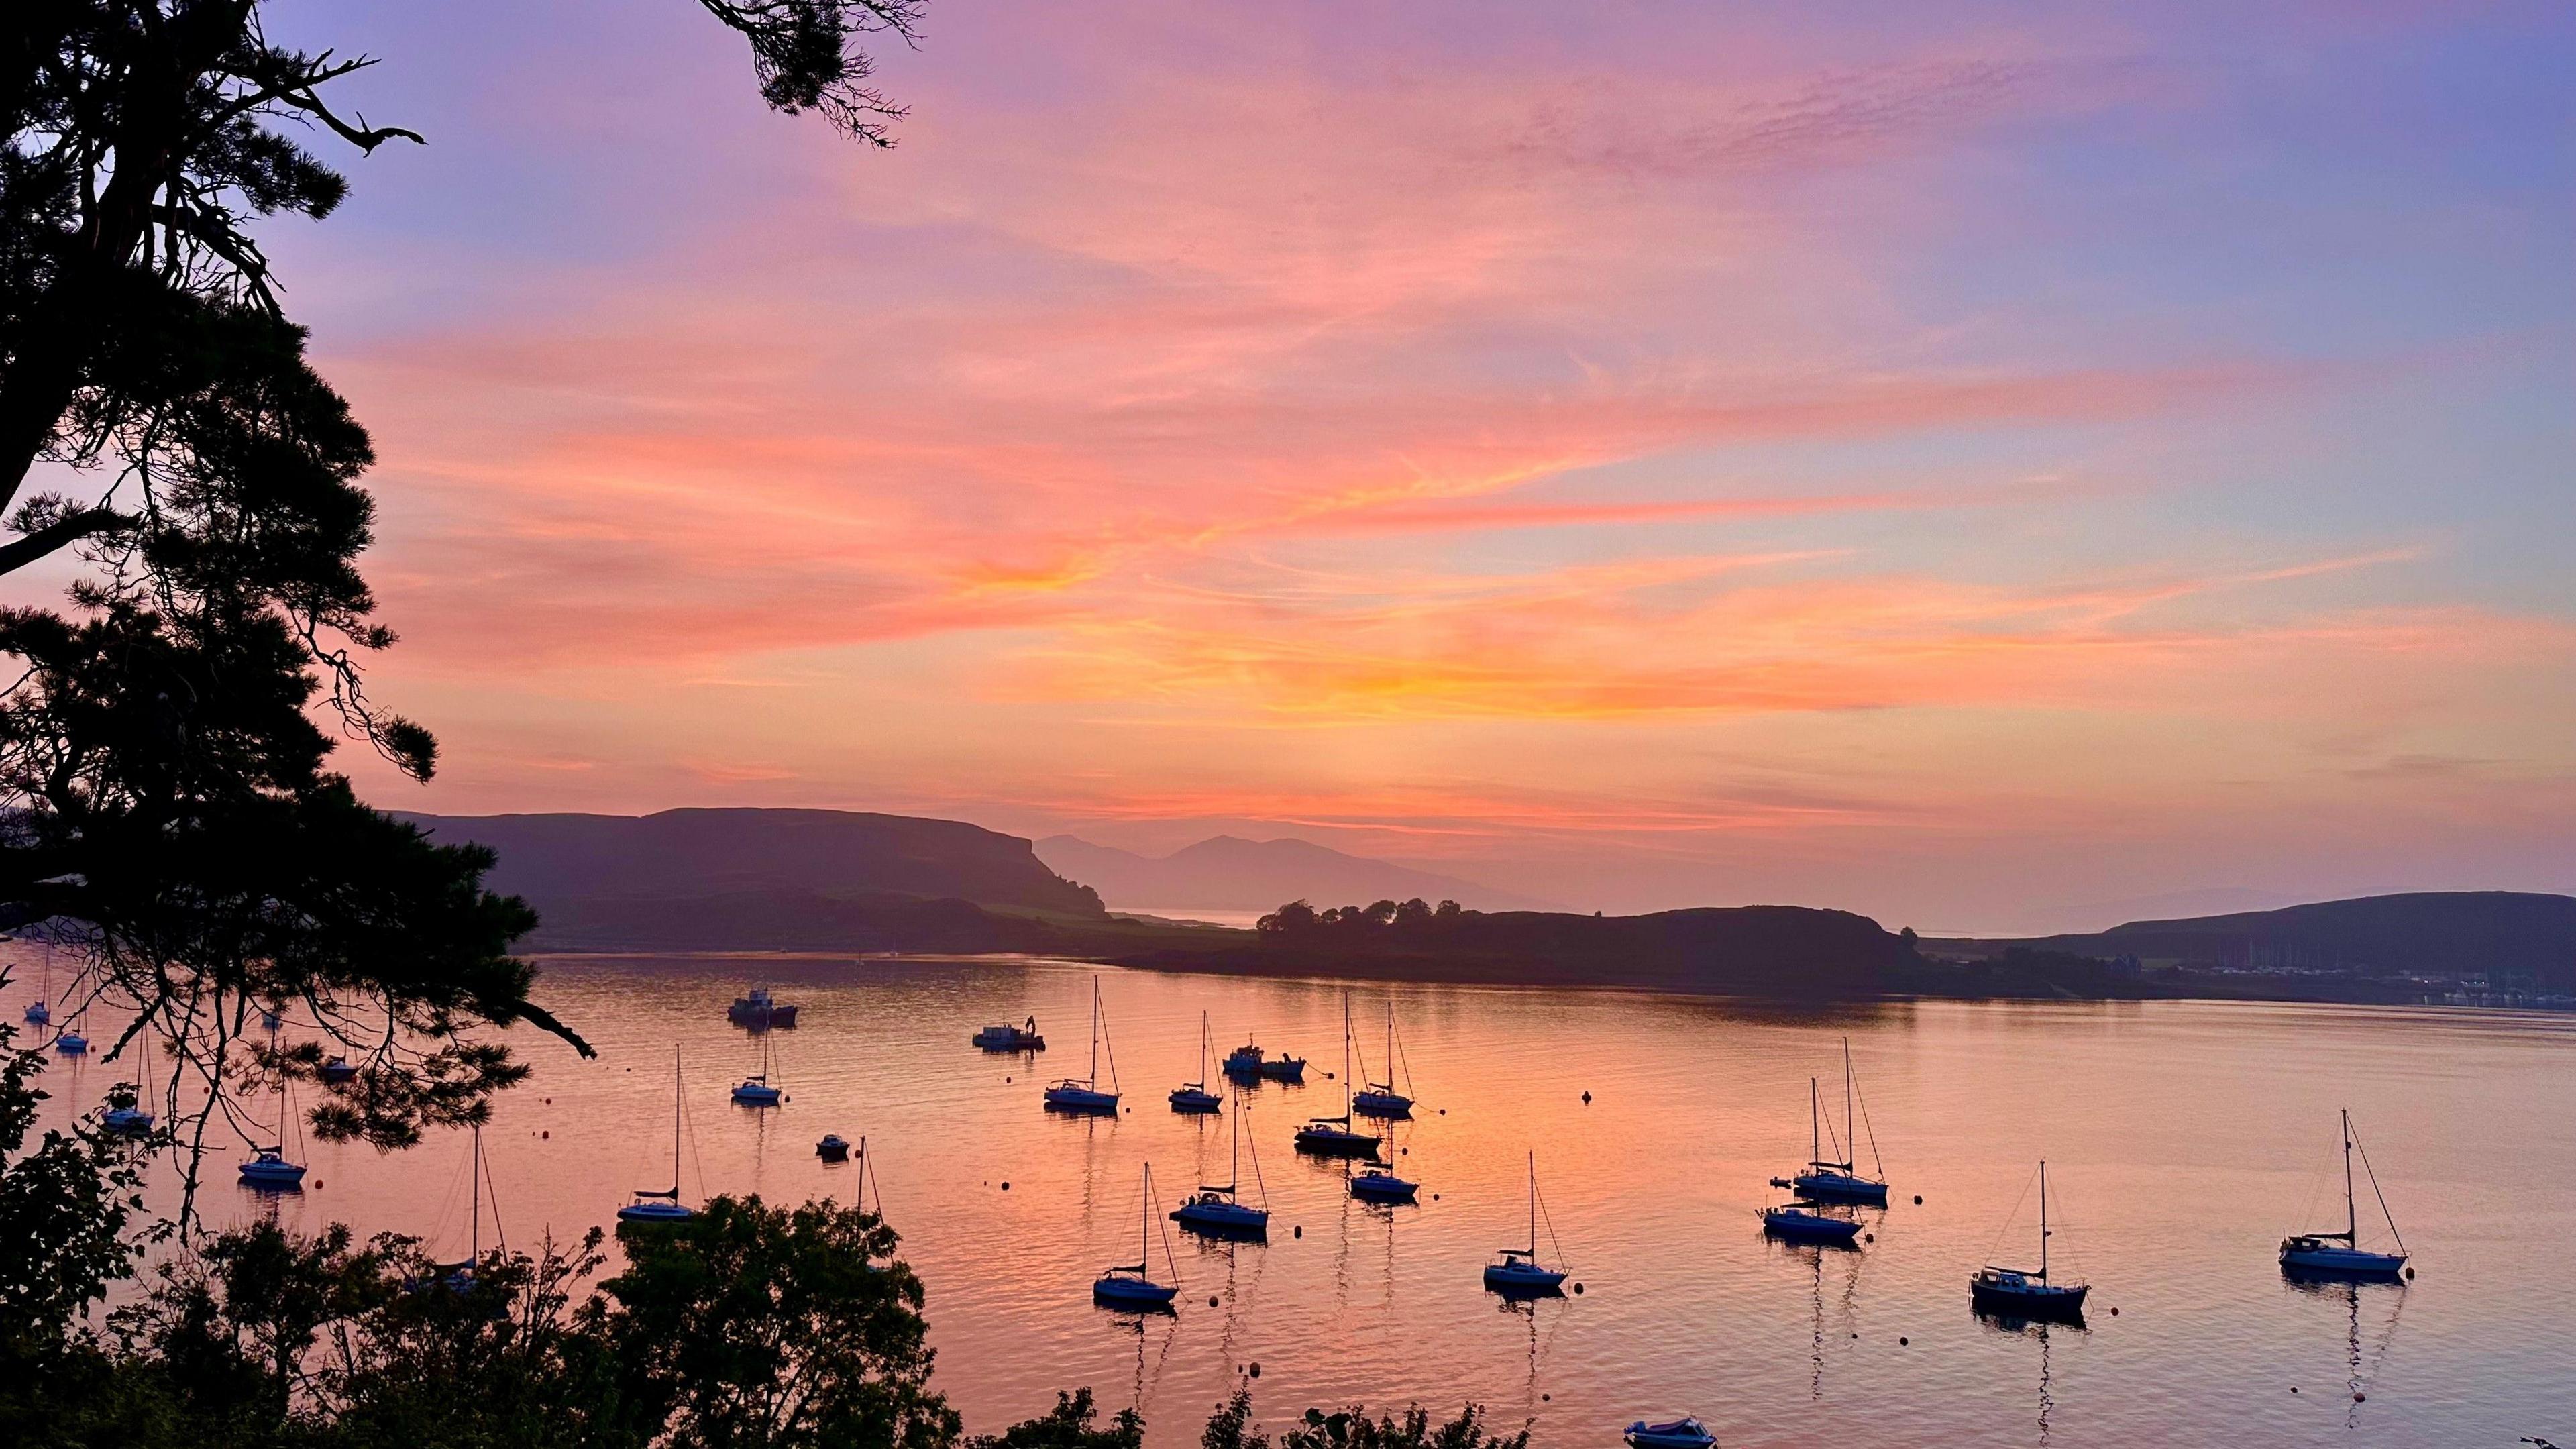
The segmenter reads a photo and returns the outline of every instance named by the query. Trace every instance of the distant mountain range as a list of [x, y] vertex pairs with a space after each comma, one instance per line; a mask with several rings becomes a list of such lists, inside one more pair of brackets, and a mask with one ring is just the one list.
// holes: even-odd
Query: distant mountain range
[[1037, 840], [1036, 855], [1058, 874], [1091, 887], [1116, 909], [1264, 911], [1301, 898], [1320, 908], [1418, 897], [1434, 903], [1447, 898], [1479, 910], [1542, 909], [1547, 904], [1463, 879], [1342, 852], [1294, 837], [1259, 841], [1219, 835], [1158, 858], [1093, 843], [1069, 834]]

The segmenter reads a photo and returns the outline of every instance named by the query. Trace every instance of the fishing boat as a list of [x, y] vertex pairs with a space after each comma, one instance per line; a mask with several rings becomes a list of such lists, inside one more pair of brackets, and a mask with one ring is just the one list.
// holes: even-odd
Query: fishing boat
[[618, 1209], [616, 1216], [621, 1223], [638, 1224], [668, 1223], [686, 1220], [694, 1216], [694, 1210], [680, 1201], [680, 1180], [682, 1113], [682, 1085], [679, 1047], [674, 1047], [674, 1101], [673, 1184], [669, 1190], [633, 1190], [634, 1201]]
[[817, 1142], [816, 1151], [818, 1157], [827, 1162], [842, 1162], [848, 1159], [851, 1145], [836, 1133], [828, 1133]]
[[1844, 1039], [1846, 1111], [1842, 1134], [1834, 1144], [1847, 1160], [1827, 1160], [1824, 1155], [1824, 1135], [1829, 1125], [1822, 1110], [1819, 1083], [1811, 1076], [1811, 1159], [1804, 1170], [1780, 1185], [1788, 1186], [1800, 1197], [1816, 1201], [1850, 1201], [1884, 1206], [1889, 1195], [1883, 1165], [1877, 1162], [1873, 1132], [1872, 1139], [1874, 1165], [1879, 1175], [1875, 1178], [1858, 1175], [1855, 1160], [1858, 1139], [1854, 1116], [1857, 1092], [1848, 1039]]
[[[1407, 1092], [1401, 1093], [1395, 1089], [1401, 1058], [1390, 999], [1386, 1004], [1386, 1068], [1388, 1079], [1384, 1084], [1364, 1079], [1362, 1086], [1351, 1098], [1352, 1111], [1360, 1115], [1383, 1119], [1404, 1119], [1410, 1117], [1415, 1098], [1410, 1095], [1409, 1065], [1402, 1068]], [[1363, 1078], [1368, 1077], [1363, 1060]]]
[[252, 1188], [279, 1191], [298, 1189], [307, 1169], [286, 1156], [290, 1111], [285, 1084], [281, 1079], [278, 1090], [279, 1110], [277, 1145], [265, 1147], [253, 1143], [253, 1157], [239, 1164], [238, 1173], [243, 1184]]
[[1624, 1432], [1623, 1438], [1634, 1449], [1713, 1449], [1718, 1440], [1695, 1416], [1675, 1420], [1653, 1423], [1640, 1420], [1632, 1423]]
[[1552, 1269], [1542, 1264], [1535, 1250], [1538, 1221], [1538, 1198], [1533, 1151], [1529, 1160], [1529, 1247], [1499, 1249], [1497, 1259], [1483, 1268], [1483, 1287], [1507, 1297], [1557, 1296], [1568, 1273], [1562, 1266]]
[[2366, 1156], [2362, 1151], [2362, 1163], [2398, 1251], [2391, 1253], [2362, 1250], [2357, 1243], [2357, 1206], [2352, 1165], [2357, 1145], [2347, 1109], [2341, 1114], [2343, 1162], [2347, 1207], [2347, 1222], [2345, 1230], [2299, 1234], [2283, 1240], [2280, 1250], [2281, 1271], [2290, 1276], [2327, 1279], [2396, 1280], [2405, 1274], [2408, 1257]]
[[1038, 1031], [1032, 1014], [1021, 1027], [1005, 1024], [984, 1026], [971, 1039], [971, 1044], [987, 1052], [1015, 1052], [1044, 1050], [1046, 1043]]
[[1295, 1085], [1302, 1085], [1308, 1060], [1284, 1054], [1267, 1058], [1260, 1063], [1259, 1074], [1262, 1078]]
[[1862, 1226], [1856, 1219], [1836, 1216], [1825, 1210], [1823, 1204], [1803, 1200], [1764, 1209], [1762, 1215], [1764, 1230], [1769, 1235], [1787, 1240], [1850, 1246], [1856, 1240]]
[[316, 1074], [322, 1082], [329, 1085], [342, 1085], [354, 1079], [359, 1070], [342, 1055], [334, 1055], [324, 1062]]
[[1345, 1089], [1345, 1113], [1337, 1117], [1315, 1117], [1299, 1129], [1295, 1137], [1296, 1148], [1301, 1151], [1334, 1156], [1375, 1157], [1381, 1140], [1378, 1136], [1357, 1131], [1353, 1123], [1350, 1063], [1352, 1050], [1349, 1005], [1345, 994], [1345, 1065], [1341, 1076]]
[[2080, 1322], [2089, 1285], [2054, 1282], [2050, 1278], [2049, 1245], [2053, 1232], [2048, 1223], [2048, 1199], [2045, 1161], [2038, 1166], [2040, 1206], [2039, 1265], [2036, 1270], [2012, 1269], [1990, 1264], [1971, 1276], [1972, 1308], [1977, 1312], [2012, 1318]]
[[735, 1024], [754, 1030], [796, 1027], [799, 1008], [793, 1004], [776, 1002], [767, 988], [752, 988], [747, 995], [737, 998], [727, 1009], [728, 1019]]
[[1155, 1232], [1154, 1203], [1150, 1162], [1144, 1166], [1144, 1204], [1142, 1240], [1138, 1265], [1112, 1265], [1093, 1284], [1094, 1301], [1100, 1305], [1139, 1311], [1168, 1310], [1176, 1294], [1178, 1277], [1176, 1261], [1172, 1259], [1168, 1239], [1164, 1244], [1173, 1284], [1156, 1284], [1147, 1275]]
[[1209, 1114], [1221, 1111], [1224, 1105], [1219, 1097], [1207, 1089], [1209, 1060], [1212, 1053], [1212, 1040], [1207, 1013], [1203, 1011], [1198, 1077], [1169, 1092], [1168, 1099], [1173, 1111], [1188, 1114]]
[[1105, 1092], [1097, 1089], [1098, 1073], [1107, 1036], [1099, 981], [1095, 976], [1093, 986], [1091, 1053], [1089, 1074], [1082, 1079], [1063, 1078], [1044, 1089], [1044, 1105], [1047, 1109], [1079, 1113], [1116, 1114], [1120, 1096], [1116, 1078], [1113, 1048], [1109, 1054], [1111, 1088]]
[[[1202, 1184], [1197, 1193], [1185, 1197], [1169, 1217], [1189, 1230], [1211, 1236], [1266, 1239], [1267, 1224], [1266, 1187], [1262, 1190], [1263, 1207], [1243, 1204], [1238, 1195], [1241, 1159], [1243, 1098], [1239, 1092], [1234, 1098], [1232, 1155], [1228, 1183], [1222, 1186]], [[1261, 1184], [1256, 1145], [1255, 1154], [1256, 1184]]]
[[1265, 1053], [1263, 1048], [1248, 1040], [1245, 1044], [1230, 1051], [1223, 1061], [1222, 1070], [1226, 1076], [1238, 1082], [1247, 1083], [1258, 1081], [1262, 1076]]
[[748, 1076], [731, 1089], [730, 1097], [735, 1104], [757, 1108], [775, 1107], [783, 1101], [782, 1090], [770, 1080], [773, 1064], [769, 1039], [764, 1033], [761, 1037], [761, 1071]]
[[1350, 1196], [1357, 1200], [1386, 1204], [1415, 1202], [1420, 1184], [1402, 1178], [1385, 1169], [1373, 1167], [1361, 1170], [1350, 1178], [1348, 1189]]

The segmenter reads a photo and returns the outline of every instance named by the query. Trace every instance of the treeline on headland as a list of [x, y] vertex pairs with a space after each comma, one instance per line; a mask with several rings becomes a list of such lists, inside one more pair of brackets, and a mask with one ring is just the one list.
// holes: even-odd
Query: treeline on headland
[[[1088, 1387], [1060, 1394], [1052, 1410], [991, 1436], [971, 1436], [934, 1383], [924, 1284], [898, 1256], [898, 1235], [875, 1215], [826, 1200], [790, 1207], [719, 1196], [685, 1221], [458, 1263], [437, 1263], [415, 1239], [387, 1234], [362, 1242], [341, 1224], [307, 1237], [266, 1222], [171, 1240], [172, 1224], [147, 1222], [137, 1195], [141, 1152], [187, 1150], [175, 1141], [114, 1138], [90, 1123], [33, 1137], [43, 1054], [13, 1049], [14, 1030], [0, 1025], [0, 1312], [0, 1444], [59, 1449], [452, 1449], [645, 1449], [650, 1446], [834, 1449], [1140, 1449], [1145, 1423], [1132, 1407], [1102, 1418]], [[1527, 1449], [1528, 1430], [1494, 1434], [1475, 1405], [1442, 1422], [1418, 1407], [1396, 1415], [1310, 1410], [1272, 1440], [1254, 1422], [1248, 1375], [1201, 1435], [1211, 1449]], [[157, 1243], [148, 1283], [102, 1315], [110, 1286], [134, 1276]]]

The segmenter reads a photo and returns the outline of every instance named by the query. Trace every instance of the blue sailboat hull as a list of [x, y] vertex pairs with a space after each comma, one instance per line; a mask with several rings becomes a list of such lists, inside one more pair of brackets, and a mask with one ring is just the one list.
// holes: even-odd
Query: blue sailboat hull
[[2407, 1261], [2406, 1255], [2375, 1253], [2320, 1240], [2294, 1238], [2284, 1242], [2279, 1258], [2283, 1273], [2298, 1277], [2359, 1280], [2395, 1280], [2401, 1278]]
[[1824, 1242], [1847, 1245], [1855, 1241], [1861, 1229], [1859, 1222], [1791, 1208], [1774, 1208], [1764, 1211], [1763, 1218], [1765, 1231], [1774, 1237], [1811, 1242]]
[[1120, 1096], [1068, 1083], [1062, 1083], [1045, 1089], [1044, 1104], [1048, 1110], [1093, 1114], [1116, 1114]]

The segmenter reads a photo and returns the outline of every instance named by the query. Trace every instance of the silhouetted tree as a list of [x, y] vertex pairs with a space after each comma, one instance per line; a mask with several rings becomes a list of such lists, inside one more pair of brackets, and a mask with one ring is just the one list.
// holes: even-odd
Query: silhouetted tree
[[1394, 900], [1382, 899], [1369, 906], [1365, 913], [1366, 919], [1376, 924], [1383, 925], [1393, 921], [1399, 908]]
[[1045, 1415], [1013, 1425], [997, 1436], [977, 1436], [969, 1441], [974, 1449], [1140, 1449], [1145, 1423], [1134, 1407], [1119, 1410], [1106, 1427], [1095, 1427], [1096, 1411], [1093, 1392], [1087, 1385], [1068, 1394], [1059, 1390], [1055, 1407]]
[[[403, 1146], [426, 1125], [474, 1121], [523, 1070], [477, 1030], [527, 1019], [588, 1050], [527, 998], [535, 973], [507, 952], [534, 916], [480, 887], [489, 853], [439, 845], [365, 807], [326, 762], [335, 745], [311, 707], [418, 779], [436, 766], [431, 734], [368, 700], [359, 660], [394, 643], [357, 564], [372, 539], [374, 503], [357, 481], [374, 457], [365, 431], [304, 358], [305, 333], [285, 318], [257, 225], [272, 216], [329, 217], [348, 183], [296, 137], [331, 137], [363, 154], [421, 136], [345, 113], [328, 98], [337, 82], [375, 62], [272, 45], [259, 0], [23, 0], [0, 45], [0, 510], [14, 505], [0, 575], [72, 548], [84, 565], [64, 611], [0, 610], [0, 654], [15, 656], [15, 682], [0, 694], [0, 926], [40, 920], [85, 954], [69, 1009], [105, 1000], [166, 1041], [170, 1093], [229, 1112], [244, 1071], [314, 1073], [322, 1052], [257, 1058], [242, 1030], [262, 1007], [296, 1006], [366, 1068], [314, 1111], [317, 1133]], [[864, 34], [912, 36], [921, 0], [699, 0], [748, 41], [764, 98], [781, 111], [817, 110], [844, 132], [881, 145], [897, 109], [868, 87]], [[39, 465], [78, 493], [24, 494]], [[200, 1148], [208, 1113], [196, 1110], [174, 1140]]]
[[1407, 927], [1419, 926], [1431, 921], [1433, 913], [1431, 906], [1421, 898], [1412, 898], [1398, 905], [1393, 916], [1394, 924]]
[[1456, 900], [1444, 899], [1438, 905], [1434, 913], [1436, 918], [1442, 920], [1453, 920], [1462, 914], [1462, 909]]
[[1294, 934], [1314, 929], [1319, 924], [1319, 917], [1311, 905], [1303, 898], [1285, 904], [1276, 911], [1260, 918], [1255, 925], [1258, 931], [1271, 934]]

